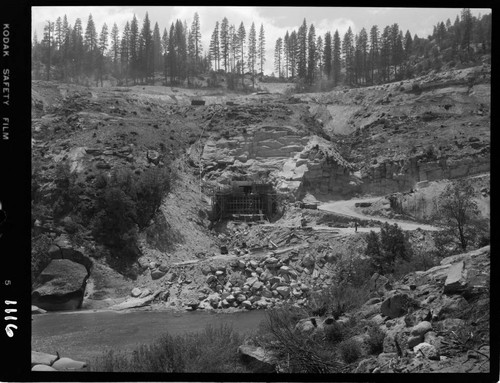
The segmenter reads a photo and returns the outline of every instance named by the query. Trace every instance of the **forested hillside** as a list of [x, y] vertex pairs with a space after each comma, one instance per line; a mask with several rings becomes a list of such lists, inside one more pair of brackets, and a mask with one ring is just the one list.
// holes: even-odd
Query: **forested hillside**
[[[35, 31], [32, 44], [32, 79], [57, 80], [70, 83], [102, 85], [106, 84], [121, 85], [156, 82], [166, 85], [197, 86], [196, 76], [219, 73], [228, 75], [228, 87], [235, 89], [240, 82], [236, 80], [246, 73], [265, 81], [292, 81], [297, 83], [297, 90], [330, 89], [338, 85], [353, 86], [364, 86], [408, 79], [425, 74], [432, 70], [470, 67], [488, 59], [491, 49], [491, 13], [476, 17], [466, 7], [453, 22], [449, 19], [435, 25], [432, 35], [425, 37], [401, 29], [397, 23], [383, 27], [377, 25], [363, 27], [356, 35], [350, 27], [342, 37], [337, 29], [317, 36], [315, 26], [304, 21], [297, 30], [288, 31], [274, 42], [274, 58], [266, 57], [266, 41], [265, 26], [234, 24], [225, 17], [215, 25], [208, 47], [203, 47], [199, 15], [195, 12], [191, 24], [179, 19], [163, 29], [156, 23], [152, 26], [147, 12], [142, 22], [135, 16], [120, 30], [116, 24], [96, 26], [90, 13], [84, 30], [80, 17], [70, 26], [65, 14], [54, 21], [47, 21], [40, 40]], [[265, 61], [274, 61], [275, 72], [269, 77], [263, 75]], [[210, 86], [218, 86], [216, 81], [208, 82]]]

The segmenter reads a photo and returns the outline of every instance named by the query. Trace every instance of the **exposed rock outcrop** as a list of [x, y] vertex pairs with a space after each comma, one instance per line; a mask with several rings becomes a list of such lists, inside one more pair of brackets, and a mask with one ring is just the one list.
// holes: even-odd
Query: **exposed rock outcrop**
[[81, 264], [65, 259], [54, 259], [49, 264], [42, 272], [39, 277], [32, 293], [32, 304], [49, 311], [66, 310], [74, 310], [80, 308], [82, 304], [87, 280], [89, 276], [87, 269]]

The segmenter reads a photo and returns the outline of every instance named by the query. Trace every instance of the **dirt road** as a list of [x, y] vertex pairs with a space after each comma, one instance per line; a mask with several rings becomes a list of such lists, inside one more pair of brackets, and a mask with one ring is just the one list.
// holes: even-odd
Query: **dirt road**
[[345, 216], [347, 216], [364, 220], [377, 220], [383, 222], [387, 222], [391, 224], [397, 223], [403, 230], [415, 230], [418, 228], [429, 231], [435, 231], [440, 229], [438, 227], [419, 223], [415, 223], [407, 221], [390, 219], [383, 217], [371, 216], [367, 216], [355, 211], [355, 203], [360, 202], [374, 202], [379, 200], [384, 197], [374, 197], [372, 198], [355, 199], [336, 201], [324, 203], [318, 206], [319, 211], [320, 210], [326, 211]]

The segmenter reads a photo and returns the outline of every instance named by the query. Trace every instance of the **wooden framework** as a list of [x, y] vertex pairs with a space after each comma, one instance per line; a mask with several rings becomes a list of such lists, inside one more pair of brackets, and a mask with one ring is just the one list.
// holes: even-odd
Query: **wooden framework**
[[259, 220], [270, 219], [277, 212], [277, 196], [270, 184], [260, 184], [240, 181], [234, 182], [231, 188], [214, 192], [212, 199], [212, 214], [213, 220], [227, 219], [246, 220]]

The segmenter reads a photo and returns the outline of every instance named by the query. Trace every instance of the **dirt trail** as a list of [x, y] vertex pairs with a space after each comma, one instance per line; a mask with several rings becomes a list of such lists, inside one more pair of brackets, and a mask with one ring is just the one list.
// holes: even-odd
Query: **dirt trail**
[[384, 217], [374, 216], [366, 216], [354, 210], [356, 202], [374, 202], [379, 200], [384, 197], [372, 197], [374, 198], [353, 199], [347, 200], [335, 201], [324, 203], [318, 207], [319, 210], [326, 211], [345, 216], [347, 216], [364, 220], [377, 220], [383, 222], [387, 222], [391, 224], [397, 223], [403, 230], [415, 230], [418, 228], [429, 231], [436, 231], [440, 229], [437, 227], [420, 223], [416, 223], [400, 220], [388, 219]]

